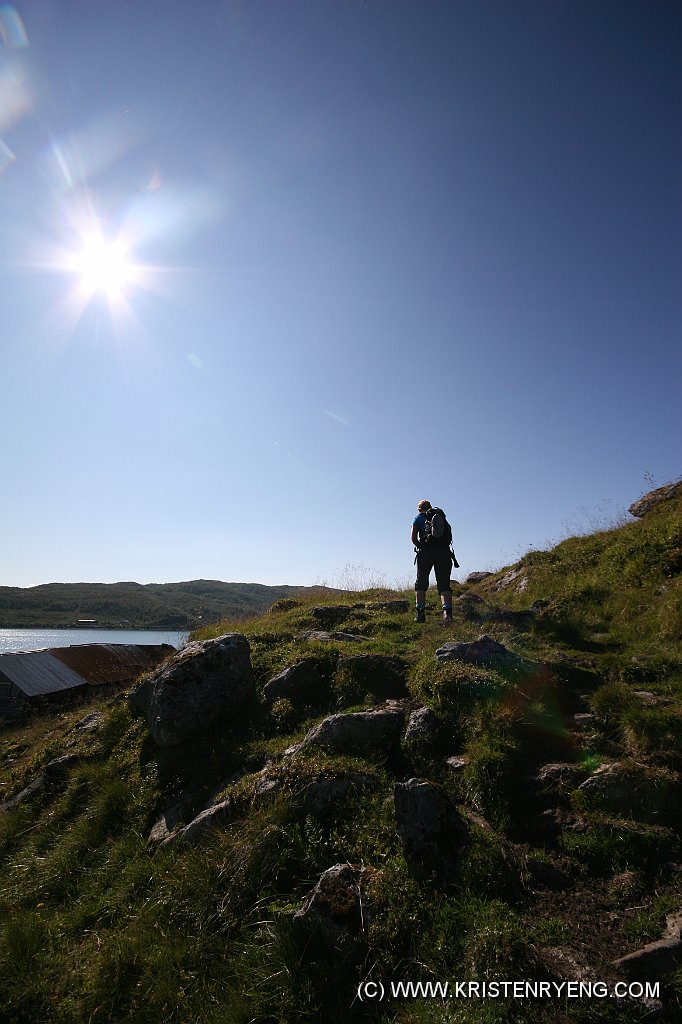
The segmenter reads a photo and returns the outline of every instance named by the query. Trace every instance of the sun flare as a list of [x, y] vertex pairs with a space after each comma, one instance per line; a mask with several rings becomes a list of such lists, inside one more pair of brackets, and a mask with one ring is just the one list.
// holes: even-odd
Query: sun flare
[[110, 297], [114, 297], [122, 292], [125, 286], [134, 280], [134, 266], [130, 261], [125, 245], [119, 239], [108, 243], [101, 235], [93, 235], [84, 239], [82, 247], [79, 252], [72, 254], [71, 267], [79, 279], [79, 284], [83, 291], [89, 294], [99, 291], [106, 293]]

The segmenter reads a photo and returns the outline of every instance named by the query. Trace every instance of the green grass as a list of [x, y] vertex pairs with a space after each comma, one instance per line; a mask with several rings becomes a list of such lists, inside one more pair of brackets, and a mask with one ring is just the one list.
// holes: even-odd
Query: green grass
[[[0, 814], [0, 1019], [11, 1024], [114, 1024], [292, 1022], [539, 1022], [566, 1024], [565, 1007], [505, 1000], [360, 1003], [353, 996], [359, 978], [427, 980], [537, 979], [548, 976], [541, 951], [574, 943], [572, 890], [556, 895], [531, 890], [523, 857], [569, 865], [582, 901], [597, 900], [607, 942], [609, 909], [623, 921], [613, 956], [658, 936], [666, 914], [682, 905], [680, 817], [675, 798], [619, 817], [575, 789], [552, 798], [535, 790], [532, 778], [544, 762], [567, 761], [589, 772], [616, 760], [676, 791], [682, 767], [682, 658], [679, 651], [681, 502], [660, 507], [642, 521], [527, 554], [519, 564], [527, 577], [524, 593], [490, 589], [502, 572], [470, 589], [485, 599], [472, 613], [456, 602], [453, 636], [443, 634], [433, 592], [426, 626], [377, 607], [382, 599], [414, 595], [378, 588], [362, 593], [286, 598], [261, 617], [228, 620], [202, 630], [197, 638], [238, 630], [249, 637], [258, 698], [242, 715], [174, 748], [156, 748], [143, 722], [118, 700], [93, 703], [104, 715], [102, 728], [84, 735], [72, 728], [84, 710], [76, 708], [18, 723], [0, 734], [0, 782], [3, 801], [34, 780], [52, 758], [77, 751], [82, 758], [15, 809]], [[363, 653], [396, 658], [407, 711], [425, 704], [438, 716], [438, 743], [406, 745], [391, 755], [352, 757], [311, 748], [283, 761], [282, 753], [325, 715], [369, 707], [399, 695], [392, 673], [338, 657]], [[415, 775], [438, 784], [469, 814], [470, 844], [461, 854], [447, 886], [412, 879], [394, 826], [394, 784]], [[328, 963], [320, 948], [302, 945], [291, 919], [322, 872], [340, 861], [368, 866], [366, 945], [357, 964]], [[189, 794], [185, 822], [213, 798], [230, 796], [237, 810], [233, 825], [208, 835], [200, 845], [154, 849], [145, 841], [152, 824], [182, 794]], [[434, 661], [434, 651], [448, 639], [472, 641], [485, 631], [527, 659], [564, 667], [523, 673]], [[341, 800], [318, 818], [304, 812], [299, 793], [320, 774], [367, 773], [375, 784]], [[323, 682], [316, 692], [266, 705], [261, 689], [272, 676], [306, 656], [316, 659]], [[311, 611], [317, 602], [352, 606], [336, 627], [369, 637], [363, 645], [301, 638], [321, 625]], [[581, 1003], [571, 1008], [571, 1020], [582, 1024], [643, 1019], [641, 1008]], [[565, 815], [549, 848], [525, 835], [526, 822], [550, 805]], [[283, 783], [274, 798], [252, 803], [254, 782], [264, 764]], [[489, 609], [522, 610], [541, 598], [542, 610], [522, 625], [484, 618]], [[575, 711], [592, 712], [594, 723], [583, 733], [571, 723]], [[466, 767], [455, 774], [444, 759], [456, 753], [467, 756]], [[672, 1023], [682, 985], [670, 984], [670, 1018]], [[589, 954], [603, 967], [598, 928]], [[632, 885], [623, 889], [612, 876], [631, 871]]]

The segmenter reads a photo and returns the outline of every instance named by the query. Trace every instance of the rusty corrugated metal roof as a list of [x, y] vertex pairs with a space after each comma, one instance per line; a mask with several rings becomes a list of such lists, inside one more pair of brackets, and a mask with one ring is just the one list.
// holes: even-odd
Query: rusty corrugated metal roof
[[133, 682], [142, 673], [154, 667], [177, 650], [169, 644], [153, 645], [107, 644], [87, 644], [51, 649], [50, 653], [90, 684], [125, 684]]
[[85, 680], [78, 674], [48, 651], [0, 654], [0, 674], [6, 677], [23, 693], [28, 697], [50, 694], [85, 686]]

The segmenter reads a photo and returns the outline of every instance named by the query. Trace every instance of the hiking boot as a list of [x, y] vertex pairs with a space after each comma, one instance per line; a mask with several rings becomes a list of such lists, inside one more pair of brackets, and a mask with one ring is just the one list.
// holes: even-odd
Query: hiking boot
[[452, 610], [444, 610], [443, 613], [442, 623], [443, 627], [451, 627], [453, 624]]
[[425, 609], [417, 608], [415, 614], [414, 621], [420, 623], [426, 623], [426, 618]]

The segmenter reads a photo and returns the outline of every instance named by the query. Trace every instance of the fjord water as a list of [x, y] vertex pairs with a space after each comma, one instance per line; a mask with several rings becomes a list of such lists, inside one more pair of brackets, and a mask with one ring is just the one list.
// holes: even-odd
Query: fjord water
[[0, 653], [41, 650], [40, 649], [97, 643], [154, 645], [165, 643], [179, 648], [187, 641], [188, 632], [153, 630], [64, 629], [0, 629]]

